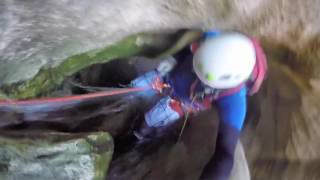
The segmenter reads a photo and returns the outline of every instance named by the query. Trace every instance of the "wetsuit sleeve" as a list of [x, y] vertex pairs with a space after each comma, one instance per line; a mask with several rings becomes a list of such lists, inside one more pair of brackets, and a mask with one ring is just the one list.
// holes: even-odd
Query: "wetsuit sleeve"
[[214, 155], [206, 166], [200, 179], [208, 179], [223, 180], [227, 180], [230, 174], [233, 165], [235, 148], [245, 119], [246, 109], [246, 88], [242, 88], [240, 91], [232, 95], [224, 97], [220, 99], [216, 102], [218, 109], [220, 120], [217, 140], [216, 145], [216, 149]]

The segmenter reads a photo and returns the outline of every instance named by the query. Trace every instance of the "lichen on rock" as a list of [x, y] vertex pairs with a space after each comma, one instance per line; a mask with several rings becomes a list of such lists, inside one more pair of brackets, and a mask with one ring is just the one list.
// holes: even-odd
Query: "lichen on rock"
[[112, 157], [113, 151], [113, 141], [110, 135], [105, 132], [85, 134], [43, 133], [32, 132], [18, 133], [9, 132], [11, 133], [2, 133], [0, 137], [0, 179], [6, 180], [13, 179], [18, 179], [31, 180], [36, 179], [59, 180], [72, 180], [76, 179], [89, 180], [97, 180], [104, 179]]
[[[166, 40], [165, 36], [169, 35], [139, 34], [130, 36], [114, 44], [108, 46], [102, 49], [98, 49], [69, 57], [58, 66], [49, 68], [43, 68], [31, 79], [24, 82], [14, 84], [3, 88], [7, 95], [11, 98], [23, 99], [27, 98], [31, 98], [44, 95], [56, 88], [69, 76], [93, 64], [104, 63], [117, 59], [126, 58], [138, 55], [147, 55], [160, 58], [172, 54], [182, 48], [200, 35], [198, 31], [189, 31], [182, 35], [178, 42], [171, 47], [168, 43], [162, 42]], [[167, 42], [171, 42], [173, 40], [167, 38]]]
[[59, 65], [55, 67], [47, 68], [43, 68], [31, 79], [21, 83], [18, 83], [5, 87], [4, 90], [10, 98], [16, 98], [20, 99], [36, 97], [47, 93], [52, 90], [58, 86], [62, 83], [64, 79], [80, 70], [93, 64], [104, 63], [112, 60], [121, 58], [125, 58], [136, 55], [143, 54], [150, 54], [150, 49], [156, 52], [157, 44], [159, 44], [159, 39], [155, 36], [144, 34], [139, 34], [130, 36], [114, 44], [101, 49], [94, 50], [84, 53], [72, 56], [68, 58]]

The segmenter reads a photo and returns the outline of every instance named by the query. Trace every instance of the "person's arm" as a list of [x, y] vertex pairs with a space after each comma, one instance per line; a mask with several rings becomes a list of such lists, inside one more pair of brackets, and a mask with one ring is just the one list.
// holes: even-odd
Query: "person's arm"
[[237, 142], [239, 138], [240, 132], [244, 122], [246, 111], [246, 88], [243, 88], [238, 92], [232, 95], [224, 97], [220, 99], [216, 102], [218, 109], [220, 120], [217, 140], [216, 145], [216, 149], [214, 155], [206, 166], [201, 176], [200, 180], [227, 180], [230, 175], [233, 165], [234, 157], [234, 153]]

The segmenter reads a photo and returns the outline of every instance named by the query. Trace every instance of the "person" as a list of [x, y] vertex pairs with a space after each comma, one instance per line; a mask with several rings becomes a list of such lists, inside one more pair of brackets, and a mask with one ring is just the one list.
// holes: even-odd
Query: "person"
[[139, 140], [148, 137], [152, 129], [166, 127], [180, 119], [188, 113], [195, 113], [216, 106], [218, 110], [219, 119], [220, 119], [215, 153], [206, 166], [200, 179], [210, 179], [221, 180], [228, 179], [232, 168], [235, 148], [242, 128], [245, 120], [247, 95], [256, 93], [260, 87], [267, 69], [266, 59], [263, 51], [257, 40], [238, 32], [224, 32], [210, 31], [204, 33], [202, 38], [174, 55], [162, 61], [156, 70], [147, 73], [132, 81], [131, 86], [136, 87], [151, 85], [160, 91], [162, 89], [156, 87], [160, 84], [167, 84], [170, 90], [149, 110], [145, 114], [145, 121], [139, 130], [134, 133]]

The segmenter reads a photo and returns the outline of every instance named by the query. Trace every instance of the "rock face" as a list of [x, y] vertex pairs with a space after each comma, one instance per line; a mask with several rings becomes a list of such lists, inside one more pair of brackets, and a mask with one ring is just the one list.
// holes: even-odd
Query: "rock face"
[[71, 0], [60, 0], [52, 2], [38, 2], [34, 0], [22, 2], [14, 0], [12, 1], [2, 1], [0, 8], [0, 24], [1, 32], [0, 37], [1, 41], [0, 48], [0, 85], [15, 82], [33, 77], [41, 67], [54, 66], [61, 63], [68, 57], [91, 50], [104, 47], [127, 35], [142, 32], [155, 32], [173, 30], [184, 28], [195, 28], [200, 29], [217, 28], [230, 30], [235, 29], [260, 36], [270, 43], [280, 45], [294, 52], [298, 60], [305, 59], [315, 63], [319, 58], [318, 49], [319, 41], [318, 37], [319, 33], [319, 12], [317, 8], [320, 2], [313, 0], [309, 0], [302, 2], [298, 0], [209, 0], [175, 0], [153, 1], [144, 0], [139, 2], [132, 0], [124, 2], [114, 0], [110, 1], [96, 0], [90, 2]]
[[44, 95], [60, 85], [67, 77], [72, 75], [84, 68], [96, 63], [101, 63], [110, 61], [116, 59], [123, 58], [127, 58], [131, 56], [145, 53], [146, 55], [149, 51], [149, 55], [153, 51], [157, 52], [157, 44], [161, 43], [156, 39], [160, 37], [149, 35], [135, 35], [127, 38], [113, 45], [100, 49], [91, 51], [77, 55], [69, 57], [62, 63], [57, 66], [49, 68], [42, 69], [36, 76], [29, 80], [21, 84], [17, 83], [14, 87], [10, 86], [7, 88], [3, 88], [5, 93], [9, 94], [11, 98], [28, 98], [38, 96], [41, 94]]
[[148, 141], [137, 146], [132, 150], [121, 155], [112, 162], [108, 175], [108, 179], [117, 180], [122, 180], [159, 179], [166, 179], [170, 180], [179, 179], [184, 179], [189, 180], [198, 179], [205, 165], [214, 151], [218, 126], [217, 115], [215, 111], [209, 111], [201, 113], [197, 116], [191, 116], [188, 120], [188, 124], [183, 132], [180, 140], [177, 140], [176, 135], [180, 133], [182, 121], [170, 128], [163, 131], [170, 135], [163, 137], [155, 138], [149, 142]]
[[[67, 61], [70, 56], [103, 47], [133, 33], [149, 31], [153, 32], [166, 31], [173, 31], [183, 28], [193, 28], [200, 29], [217, 28], [225, 30], [238, 30], [258, 37], [267, 51], [270, 67], [268, 80], [260, 94], [252, 98], [248, 119], [248, 123], [243, 134], [244, 147], [250, 161], [253, 179], [314, 179], [319, 179], [318, 169], [319, 149], [319, 102], [319, 49], [320, 45], [319, 14], [320, 1], [314, 0], [178, 0], [135, 1], [129, 0], [125, 2], [116, 0], [108, 1], [96, 0], [88, 2], [72, 0], [60, 0], [52, 2], [39, 2], [34, 0], [24, 1], [0, 1], [0, 85], [9, 84], [34, 77], [42, 67], [55, 67]], [[134, 45], [139, 45], [142, 41], [134, 41]]]
[[317, 150], [319, 146], [317, 129], [319, 121], [319, 95], [316, 89], [311, 89], [310, 85], [307, 80], [302, 78], [287, 67], [274, 61], [269, 63], [270, 69], [268, 78], [261, 92], [251, 105], [251, 110], [256, 112], [249, 112], [248, 123], [244, 131], [242, 139], [245, 143], [246, 153], [251, 165], [252, 176], [257, 179], [292, 179], [296, 180], [303, 179], [320, 179], [319, 172], [313, 170], [319, 167], [317, 160], [320, 154]]
[[[144, 1], [138, 2], [130, 0], [126, 2], [97, 0], [90, 2], [71, 0], [58, 0], [60, 1], [39, 3], [35, 1], [22, 2], [18, 1], [2, 1], [0, 8], [0, 26], [1, 30], [0, 39], [1, 39], [0, 50], [1, 63], [0, 70], [0, 85], [15, 82], [32, 78], [39, 70], [42, 67], [54, 66], [61, 63], [67, 58], [73, 55], [80, 54], [87, 51], [102, 48], [126, 36], [137, 33], [149, 31], [158, 31], [167, 29], [179, 28], [175, 22], [178, 21], [182, 26], [181, 16], [173, 19], [169, 4], [165, 2], [154, 2]], [[137, 44], [144, 43], [138, 40]], [[162, 14], [163, 19], [158, 16]]]
[[0, 140], [0, 179], [6, 180], [15, 179], [19, 179], [32, 180], [36, 179], [59, 180], [67, 180], [80, 179], [85, 180], [100, 179], [104, 179], [112, 157], [113, 151], [113, 141], [111, 137], [108, 133], [71, 134], [55, 133], [37, 133], [33, 132], [17, 133], [4, 133], [2, 132]]

